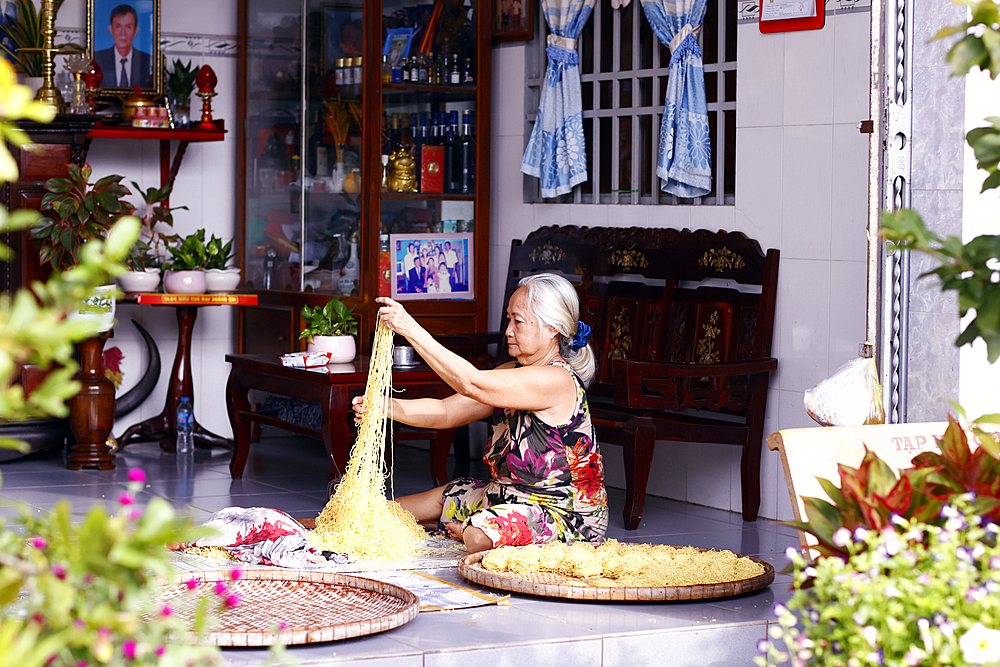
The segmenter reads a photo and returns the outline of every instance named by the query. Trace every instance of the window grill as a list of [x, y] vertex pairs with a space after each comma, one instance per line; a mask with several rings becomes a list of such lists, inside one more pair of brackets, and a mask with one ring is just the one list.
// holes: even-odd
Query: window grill
[[[538, 178], [524, 177], [524, 202], [529, 203], [728, 205], [735, 204], [736, 124], [736, 66], [737, 0], [709, 0], [699, 40], [703, 54], [712, 158], [712, 191], [703, 197], [691, 199], [677, 197], [660, 190], [660, 180], [656, 175], [660, 127], [671, 52], [654, 35], [637, 0], [620, 9], [613, 9], [609, 0], [598, 0], [576, 46], [580, 59], [584, 125], [587, 148], [588, 179], [564, 196], [542, 199]], [[537, 114], [545, 72], [548, 28], [540, 10], [533, 43], [529, 43], [526, 54], [525, 143], [530, 135]]]

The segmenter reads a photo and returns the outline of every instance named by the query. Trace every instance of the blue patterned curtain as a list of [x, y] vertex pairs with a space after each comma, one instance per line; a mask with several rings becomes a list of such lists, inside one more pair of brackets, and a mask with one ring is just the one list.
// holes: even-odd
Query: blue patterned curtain
[[702, 56], [697, 39], [706, 11], [707, 0], [641, 0], [643, 10], [654, 33], [671, 51], [668, 82], [660, 133], [657, 174], [662, 180], [661, 189], [678, 197], [691, 198], [703, 196], [711, 191], [711, 153]]
[[542, 9], [551, 33], [548, 37], [546, 78], [542, 89], [539, 112], [526, 149], [521, 168], [522, 173], [540, 178], [542, 197], [553, 197], [568, 193], [577, 184], [587, 179], [587, 169], [582, 110], [582, 95], [576, 41], [592, 11], [596, 0], [543, 0]]

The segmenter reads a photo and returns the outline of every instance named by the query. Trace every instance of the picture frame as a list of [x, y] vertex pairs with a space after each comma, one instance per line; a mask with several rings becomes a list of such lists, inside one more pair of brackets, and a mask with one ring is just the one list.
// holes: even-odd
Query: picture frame
[[388, 63], [390, 67], [397, 67], [401, 65], [403, 59], [408, 57], [413, 35], [413, 28], [398, 28], [388, 30], [383, 50], [383, 55], [388, 57]]
[[[396, 300], [475, 299], [474, 280], [474, 233], [413, 233], [409, 234], [390, 234], [390, 265], [392, 269], [391, 297]], [[418, 262], [423, 270], [425, 263], [432, 262], [438, 265], [437, 276], [430, 276], [426, 270], [414, 274], [410, 267], [416, 268]], [[449, 257], [449, 251], [455, 255]]]
[[363, 6], [359, 3], [340, 2], [321, 4], [323, 32], [320, 60], [326, 72], [335, 70], [337, 58], [352, 57], [363, 56]]
[[[97, 94], [117, 95], [121, 96], [133, 93], [137, 88], [140, 93], [161, 95], [163, 91], [162, 54], [159, 47], [160, 37], [160, 0], [87, 0], [87, 31], [86, 52], [101, 67], [103, 78]], [[116, 49], [122, 45], [131, 46], [128, 63], [128, 86], [119, 81], [120, 72], [116, 70], [121, 54]], [[133, 17], [127, 13], [110, 16], [121, 7], [132, 8]], [[118, 47], [113, 29], [119, 30]], [[135, 22], [130, 30], [132, 18]]]
[[538, 0], [495, 0], [493, 4], [492, 35], [493, 44], [499, 43], [525, 41], [530, 41], [534, 39], [535, 29], [535, 6]]

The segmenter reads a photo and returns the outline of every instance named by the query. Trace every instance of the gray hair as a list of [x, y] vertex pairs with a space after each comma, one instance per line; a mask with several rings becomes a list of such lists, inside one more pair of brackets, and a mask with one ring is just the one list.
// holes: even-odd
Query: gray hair
[[580, 378], [586, 388], [591, 383], [596, 371], [595, 355], [589, 342], [583, 347], [573, 350], [572, 343], [577, 333], [579, 322], [579, 298], [573, 285], [564, 277], [550, 273], [541, 273], [523, 277], [517, 285], [526, 287], [526, 306], [542, 324], [552, 327], [559, 333], [559, 349], [560, 355]]

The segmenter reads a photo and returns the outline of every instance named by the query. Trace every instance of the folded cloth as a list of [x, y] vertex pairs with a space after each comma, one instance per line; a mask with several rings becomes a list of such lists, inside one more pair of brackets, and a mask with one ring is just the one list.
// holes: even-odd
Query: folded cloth
[[224, 548], [236, 559], [249, 564], [268, 565], [301, 569], [319, 569], [334, 563], [344, 563], [348, 561], [346, 555], [321, 550], [308, 541], [306, 528], [284, 512], [270, 508], [258, 507], [247, 508], [229, 507], [216, 512], [204, 523], [205, 527], [215, 530], [215, 534], [200, 538], [192, 545], [199, 547], [215, 546]]

